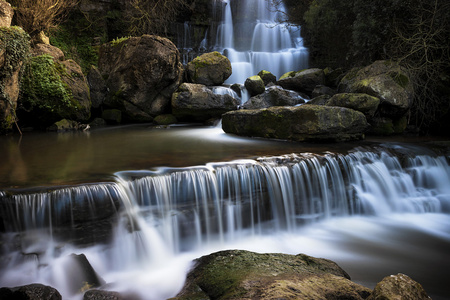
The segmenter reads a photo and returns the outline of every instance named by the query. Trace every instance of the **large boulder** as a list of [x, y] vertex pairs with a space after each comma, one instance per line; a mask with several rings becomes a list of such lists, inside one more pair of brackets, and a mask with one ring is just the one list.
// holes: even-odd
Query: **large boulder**
[[151, 35], [144, 35], [140, 37], [132, 37], [111, 42], [102, 46], [100, 51], [98, 68], [103, 78], [106, 78], [106, 85], [108, 89], [108, 94], [105, 100], [104, 105], [110, 108], [116, 108], [122, 110], [125, 120], [135, 122], [150, 122], [155, 116], [169, 111], [171, 95], [179, 86], [182, 76], [182, 65], [180, 61], [179, 52], [175, 45], [169, 39]]
[[27, 64], [27, 68], [22, 83], [22, 96], [20, 100], [22, 105], [19, 113], [21, 121], [27, 125], [44, 128], [62, 119], [68, 119], [83, 122], [87, 121], [90, 117], [91, 104], [88, 84], [86, 79], [82, 72], [81, 67], [74, 60], [55, 61], [53, 57], [48, 54], [32, 57]]
[[231, 63], [227, 57], [215, 51], [215, 52], [206, 53], [202, 55], [197, 57], [187, 64], [186, 71], [190, 82], [210, 86], [218, 85], [222, 85], [226, 79], [230, 77], [232, 73], [232, 68]]
[[370, 290], [360, 285], [351, 282], [348, 274], [335, 263], [329, 260], [316, 258], [301, 254], [297, 255], [277, 254], [261, 254], [240, 250], [229, 250], [215, 253], [196, 259], [194, 267], [187, 277], [185, 285], [175, 299], [306, 299], [364, 299], [370, 295]]
[[220, 118], [223, 113], [233, 110], [236, 110], [239, 103], [239, 101], [228, 94], [222, 95], [214, 94], [210, 89], [203, 85], [199, 84], [183, 83], [173, 95], [172, 98], [172, 113], [178, 120], [185, 121], [199, 121], [203, 122], [213, 118]]
[[427, 294], [421, 285], [406, 275], [402, 274], [397, 274], [386, 277], [380, 282], [376, 285], [374, 289], [372, 294], [366, 300], [387, 300], [406, 299], [423, 300], [427, 300], [431, 299]]
[[251, 96], [255, 96], [261, 94], [265, 91], [265, 86], [264, 82], [260, 76], [259, 75], [255, 75], [248, 78], [246, 80], [244, 84], [250, 95]]
[[378, 98], [366, 94], [356, 93], [340, 93], [336, 94], [329, 99], [326, 104], [328, 106], [336, 106], [350, 108], [362, 112], [369, 119], [373, 117], [379, 105], [380, 101]]
[[339, 85], [339, 92], [354, 93], [365, 93], [380, 99], [379, 111], [381, 116], [392, 117], [397, 118], [403, 116], [411, 106], [414, 92], [412, 83], [406, 71], [397, 64], [391, 61], [377, 61], [372, 64], [362, 69], [354, 69], [347, 73], [341, 81]]
[[[19, 85], [21, 78], [24, 62], [29, 52], [29, 36], [20, 27], [0, 27], [0, 133], [8, 131], [12, 129], [14, 122], [17, 122], [16, 113], [17, 104], [19, 93]], [[3, 7], [10, 7], [10, 5], [1, 1]]]
[[55, 61], [61, 61], [65, 60], [65, 56], [62, 50], [54, 46], [48, 44], [38, 43], [40, 44], [35, 44], [31, 50], [32, 57], [33, 56], [38, 56], [46, 54], [52, 56]]
[[305, 102], [304, 98], [298, 93], [293, 91], [283, 89], [277, 86], [271, 86], [266, 89], [264, 93], [258, 95], [250, 98], [247, 102], [242, 105], [242, 108], [247, 109], [255, 109], [266, 108], [274, 106], [293, 106], [299, 104], [301, 104]]
[[348, 108], [311, 105], [303, 105], [295, 107], [273, 107], [265, 109], [255, 110], [242, 110], [230, 112], [223, 115], [222, 122], [222, 127], [225, 132], [239, 135], [300, 141], [327, 142], [335, 142], [355, 140], [364, 138], [364, 133], [368, 127], [368, 123], [363, 113]]
[[283, 87], [283, 88], [305, 93], [311, 95], [315, 88], [319, 85], [324, 85], [325, 81], [325, 75], [323, 69], [313, 68], [312, 69], [308, 69], [297, 72], [290, 72], [285, 74], [278, 80], [277, 84]]

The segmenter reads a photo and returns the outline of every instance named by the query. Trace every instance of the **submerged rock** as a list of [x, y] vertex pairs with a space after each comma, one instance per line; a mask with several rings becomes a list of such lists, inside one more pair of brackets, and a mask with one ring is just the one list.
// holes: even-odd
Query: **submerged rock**
[[370, 290], [350, 281], [348, 274], [335, 263], [329, 260], [316, 258], [301, 254], [297, 255], [277, 254], [261, 254], [240, 250], [228, 250], [207, 255], [195, 260], [195, 266], [188, 275], [185, 285], [175, 299], [356, 299], [364, 299], [370, 294]]
[[230, 77], [232, 73], [232, 68], [231, 63], [227, 57], [223, 55], [216, 51], [207, 53], [197, 57], [193, 60], [187, 64], [186, 71], [190, 80], [192, 83], [201, 84], [209, 86], [222, 85], [226, 79]]
[[220, 118], [223, 113], [233, 110], [236, 110], [239, 103], [239, 101], [228, 94], [221, 95], [215, 94], [208, 88], [202, 84], [183, 83], [176, 92], [172, 95], [172, 113], [178, 120], [187, 121], [198, 121], [203, 122], [213, 118]]
[[225, 132], [245, 136], [249, 136], [300, 141], [325, 142], [337, 142], [363, 139], [368, 126], [367, 121], [363, 113], [348, 108], [311, 105], [303, 105], [296, 107], [273, 107], [265, 109], [255, 110], [242, 110], [230, 112], [223, 115], [222, 122], [222, 127]]

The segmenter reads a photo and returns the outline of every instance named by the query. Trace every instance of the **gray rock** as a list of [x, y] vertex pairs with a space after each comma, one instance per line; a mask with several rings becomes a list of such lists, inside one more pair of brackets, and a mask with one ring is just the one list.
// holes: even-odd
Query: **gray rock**
[[301, 104], [305, 102], [304, 98], [298, 93], [293, 91], [283, 89], [277, 86], [271, 86], [266, 89], [264, 93], [258, 95], [250, 98], [247, 102], [242, 105], [242, 108], [248, 109], [252, 109], [267, 108], [273, 106], [293, 106], [299, 104]]
[[374, 115], [381, 101], [377, 98], [366, 94], [356, 93], [340, 93], [333, 96], [327, 101], [326, 106], [336, 106], [350, 108], [362, 112], [367, 117], [365, 118], [371, 119]]
[[294, 90], [300, 92], [307, 93], [305, 94], [311, 95], [316, 86], [320, 85], [324, 85], [325, 81], [325, 77], [323, 69], [311, 68], [313, 69], [308, 69], [297, 72], [291, 72], [287, 73], [280, 78], [277, 83], [279, 85], [286, 89]]
[[105, 78], [108, 93], [104, 103], [107, 107], [119, 109], [123, 112], [124, 119], [131, 122], [152, 122], [153, 117], [170, 111], [170, 101], [172, 93], [176, 90], [180, 83], [182, 74], [182, 67], [178, 50], [174, 44], [166, 38], [150, 35], [144, 35], [140, 37], [132, 37], [121, 41], [108, 43], [102, 46], [100, 51], [98, 68], [103, 78]]
[[270, 72], [265, 70], [261, 70], [258, 74], [258, 76], [260, 76], [266, 86], [271, 83], [276, 83], [276, 76], [274, 75]]
[[204, 85], [188, 83], [183, 83], [176, 92], [172, 95], [172, 113], [178, 120], [187, 121], [198, 121], [203, 122], [213, 118], [219, 118], [226, 112], [237, 109], [239, 102], [238, 100], [227, 94], [223, 95], [218, 95], [214, 93]]

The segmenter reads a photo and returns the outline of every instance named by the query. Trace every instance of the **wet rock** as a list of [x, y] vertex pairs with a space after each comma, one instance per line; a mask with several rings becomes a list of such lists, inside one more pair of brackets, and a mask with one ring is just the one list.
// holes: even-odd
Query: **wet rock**
[[380, 282], [376, 285], [374, 289], [372, 294], [366, 300], [387, 300], [406, 299], [423, 300], [427, 300], [431, 299], [427, 294], [421, 285], [406, 275], [398, 273], [399, 274], [386, 277]]
[[88, 260], [84, 254], [77, 255], [72, 253], [71, 255], [67, 257], [64, 263], [67, 270], [65, 279], [67, 288], [74, 294], [82, 292], [92, 288], [95, 288], [105, 284], [105, 281], [97, 274]]
[[266, 86], [271, 83], [276, 83], [276, 76], [270, 72], [265, 70], [261, 70], [258, 74], [263, 81]]
[[362, 69], [354, 69], [347, 73], [340, 83], [338, 88], [339, 92], [356, 93], [365, 93], [380, 99], [380, 104], [379, 109], [381, 117], [392, 117], [397, 118], [405, 115], [412, 103], [413, 93], [413, 87], [408, 75], [398, 64], [390, 61], [377, 61], [372, 64]]
[[187, 121], [198, 121], [203, 122], [213, 118], [220, 118], [223, 113], [233, 110], [236, 110], [239, 103], [238, 100], [227, 94], [222, 95], [214, 94], [210, 89], [203, 85], [188, 83], [183, 83], [176, 92], [172, 95], [172, 113], [178, 120]]
[[250, 98], [247, 102], [242, 105], [242, 108], [249, 109], [254, 109], [267, 108], [273, 106], [293, 106], [299, 104], [305, 103], [304, 98], [300, 94], [296, 92], [283, 89], [277, 86], [268, 87], [262, 94]]
[[61, 300], [62, 298], [59, 292], [55, 289], [51, 287], [40, 284], [31, 284], [27, 285], [10, 289], [11, 288], [0, 288], [0, 299], [5, 300]]
[[100, 50], [98, 69], [105, 80], [108, 92], [104, 105], [109, 108], [120, 109], [123, 113], [123, 120], [131, 122], [151, 122], [154, 116], [168, 112], [170, 108], [170, 101], [172, 93], [176, 90], [180, 83], [182, 75], [182, 66], [177, 48], [169, 39], [151, 35], [144, 35], [140, 37], [135, 37], [111, 42], [102, 46]]
[[323, 95], [327, 95], [332, 96], [336, 94], [336, 91], [329, 87], [322, 85], [317, 85], [312, 92], [311, 97], [314, 98]]
[[358, 140], [364, 138], [364, 133], [369, 126], [363, 113], [348, 108], [311, 105], [303, 105], [296, 107], [273, 107], [265, 109], [253, 110], [242, 110], [230, 112], [223, 115], [222, 122], [222, 127], [225, 132], [239, 135], [300, 141], [323, 142], [337, 142], [354, 140]]
[[89, 129], [89, 125], [85, 124], [80, 124], [79, 122], [65, 119], [55, 122], [55, 123], [47, 128], [47, 131], [63, 132], [72, 131], [76, 131], [80, 130], [85, 131]]
[[90, 127], [100, 127], [105, 126], [107, 125], [105, 120], [101, 118], [96, 118], [91, 122], [89, 123]]
[[232, 68], [231, 63], [227, 57], [215, 51], [215, 52], [206, 53], [202, 55], [197, 57], [187, 64], [186, 71], [188, 75], [189, 80], [193, 83], [207, 85], [207, 86], [222, 85], [226, 79], [230, 77], [232, 73]]
[[247, 78], [244, 84], [250, 95], [251, 96], [255, 96], [260, 94], [264, 92], [265, 90], [265, 86], [263, 81], [260, 76], [257, 75]]
[[307, 93], [305, 94], [311, 95], [316, 86], [320, 85], [324, 85], [325, 81], [325, 77], [323, 69], [311, 68], [313, 69], [308, 69], [297, 72], [291, 72], [287, 73], [280, 78], [277, 83], [279, 85], [286, 89], [294, 90], [300, 92]]
[[405, 116], [397, 119], [395, 119], [384, 117], [375, 117], [370, 120], [370, 125], [371, 125], [370, 129], [367, 133], [369, 134], [386, 136], [395, 134], [399, 134], [404, 132], [407, 126], [407, 119]]
[[186, 283], [175, 299], [356, 299], [364, 299], [370, 294], [370, 290], [350, 281], [348, 274], [333, 262], [325, 259], [320, 259], [301, 254], [297, 255], [277, 254], [261, 254], [239, 250], [229, 250], [215, 253], [196, 259], [194, 269], [188, 274]]
[[326, 106], [336, 106], [350, 108], [361, 112], [369, 119], [373, 117], [381, 101], [377, 98], [366, 94], [356, 93], [340, 93], [333, 96], [327, 101]]

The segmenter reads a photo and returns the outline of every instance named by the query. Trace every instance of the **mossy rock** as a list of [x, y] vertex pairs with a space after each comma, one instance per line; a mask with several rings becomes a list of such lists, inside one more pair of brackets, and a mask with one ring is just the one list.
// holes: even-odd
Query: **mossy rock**
[[274, 83], [278, 80], [276, 80], [276, 76], [270, 72], [265, 70], [261, 70], [258, 74], [263, 81], [266, 86], [270, 83]]
[[340, 93], [333, 96], [328, 100], [326, 105], [331, 106], [347, 107], [364, 113], [367, 118], [372, 118], [374, 115], [381, 101], [377, 98], [366, 94], [358, 93]]
[[264, 93], [265, 89], [265, 85], [263, 80], [262, 79], [259, 75], [255, 75], [248, 78], [246, 80], [244, 84], [250, 95], [251, 96], [255, 96]]
[[324, 295], [346, 295], [338, 299], [363, 299], [370, 294], [370, 290], [350, 281], [348, 274], [332, 261], [311, 257], [303, 254], [291, 255], [275, 253], [271, 254], [261, 254], [240, 250], [229, 250], [215, 253], [196, 259], [194, 269], [188, 274], [186, 283], [182, 290], [175, 299], [325, 299]]
[[223, 55], [216, 51], [207, 53], [197, 57], [187, 64], [186, 69], [188, 77], [192, 83], [201, 84], [209, 86], [217, 86], [221, 85], [231, 76], [232, 72], [232, 68], [231, 63], [227, 57]]

